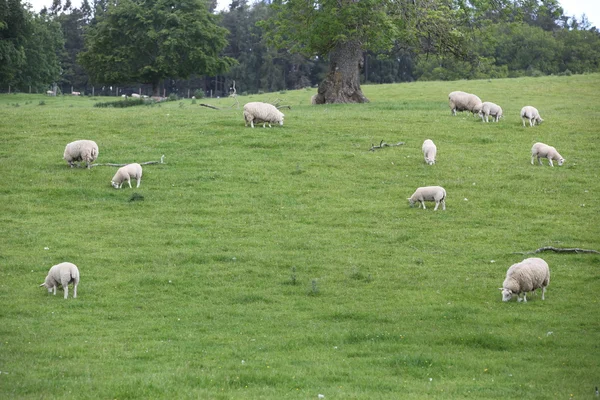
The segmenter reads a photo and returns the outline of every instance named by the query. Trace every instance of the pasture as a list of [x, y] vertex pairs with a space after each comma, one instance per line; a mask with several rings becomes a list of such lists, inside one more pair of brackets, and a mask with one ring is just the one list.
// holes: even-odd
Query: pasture
[[[316, 399], [320, 393], [327, 399], [486, 399], [509, 398], [546, 399], [591, 398], [600, 381], [600, 258], [599, 254], [540, 253], [550, 266], [551, 278], [545, 301], [534, 294], [527, 303], [502, 302], [500, 290], [508, 266], [532, 255], [514, 254], [549, 246], [600, 250], [599, 208], [600, 204], [600, 74], [572, 76], [363, 86], [369, 104], [310, 106], [314, 89], [238, 97], [240, 108], [232, 107], [233, 99], [182, 100], [155, 105], [116, 109], [92, 107], [107, 98], [65, 97], [17, 94], [0, 96], [1, 239], [0, 244], [0, 398], [127, 399]], [[114, 190], [109, 182], [118, 167], [69, 168], [62, 157], [65, 144], [77, 139], [92, 139], [100, 145], [99, 163], [146, 162], [165, 156], [165, 164], [145, 166], [140, 188]], [[451, 117], [446, 98], [452, 90], [465, 90], [504, 107], [504, 119], [486, 124], [464, 112]], [[77, 299], [52, 296], [40, 287], [50, 267], [62, 261], [74, 262], [82, 273]], [[241, 107], [246, 101], [275, 101], [288, 105], [284, 127], [245, 129]], [[410, 208], [407, 199], [418, 186], [441, 185], [447, 190], [446, 211]], [[537, 140], [555, 146], [566, 160], [562, 167], [530, 165], [530, 148]], [[518, 113], [523, 105], [535, 105], [545, 122], [540, 126], [523, 128]], [[438, 145], [438, 162], [431, 167], [424, 163], [420, 146], [427, 137]], [[405, 145], [368, 151], [382, 140]], [[223, 108], [219, 111], [199, 106], [201, 102]]]

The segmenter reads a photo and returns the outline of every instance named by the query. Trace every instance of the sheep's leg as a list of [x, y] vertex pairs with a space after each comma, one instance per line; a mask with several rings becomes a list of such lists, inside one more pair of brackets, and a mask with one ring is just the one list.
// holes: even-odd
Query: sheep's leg
[[549, 164], [552, 168], [553, 167], [553, 163], [551, 158], [548, 158]]
[[64, 285], [63, 284], [64, 294], [64, 299], [67, 299], [68, 297], [68, 284]]
[[137, 180], [137, 184], [136, 188], [139, 188], [141, 181], [141, 177], [138, 177]]
[[542, 300], [545, 300], [545, 295], [546, 287], [542, 287]]
[[252, 128], [254, 128], [253, 120], [250, 121], [251, 127]]
[[541, 158], [538, 154], [537, 158], [539, 165], [543, 165], [541, 159]]
[[436, 201], [434, 209], [434, 211], [437, 211], [438, 208], [440, 203], [439, 201]]
[[57, 285], [53, 286], [53, 295], [56, 295], [57, 289]]
[[420, 205], [422, 205], [422, 208], [425, 209], [426, 209], [425, 202], [421, 200], [418, 201], [420, 201]]
[[127, 181], [128, 183], [130, 188], [132, 188], [130, 180], [130, 179], [129, 177]]
[[445, 204], [445, 200], [443, 200], [445, 199], [441, 200], [442, 206], [442, 210], [445, 210], [446, 209]]
[[76, 298], [77, 296], [77, 285], [78, 284], [74, 283], [73, 292], [73, 298]]

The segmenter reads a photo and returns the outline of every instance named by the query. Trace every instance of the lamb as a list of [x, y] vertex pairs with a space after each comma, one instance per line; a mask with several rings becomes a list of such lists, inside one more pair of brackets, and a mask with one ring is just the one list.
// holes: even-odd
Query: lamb
[[51, 267], [45, 280], [39, 287], [46, 287], [49, 293], [52, 292], [56, 295], [57, 286], [62, 285], [64, 292], [64, 299], [67, 299], [68, 295], [68, 284], [73, 282], [73, 298], [77, 298], [77, 289], [80, 279], [79, 271], [76, 265], [69, 262], [63, 262]]
[[431, 165], [435, 164], [437, 150], [436, 146], [432, 140], [428, 139], [426, 139], [422, 145], [422, 149], [424, 157], [425, 162], [429, 165]]
[[[512, 298], [513, 294], [517, 294], [518, 302], [527, 302], [526, 296], [527, 292], [534, 292], [537, 288], [542, 288], [542, 300], [545, 300], [545, 292], [550, 280], [550, 273], [548, 265], [543, 259], [534, 257], [525, 259], [519, 263], [513, 264], [507, 271], [506, 277], [503, 283], [503, 287], [499, 288], [502, 292], [502, 301], [506, 302]], [[521, 300], [521, 293], [524, 295]]]
[[284, 114], [279, 111], [276, 107], [270, 104], [261, 102], [251, 102], [244, 105], [244, 111], [243, 113], [246, 127], [250, 123], [251, 127], [254, 128], [254, 122], [259, 123], [263, 123], [263, 129], [267, 123], [271, 128], [271, 123], [279, 123], [282, 127], [284, 118]]
[[562, 166], [565, 160], [557, 151], [554, 147], [545, 144], [540, 142], [536, 142], [532, 147], [531, 151], [532, 155], [531, 160], [531, 164], [534, 165], [534, 160], [536, 157], [540, 165], [543, 165], [541, 159], [542, 158], [547, 158], [551, 167], [553, 167], [553, 160], [557, 161], [559, 166]]
[[[497, 123], [503, 115], [503, 111], [501, 107], [494, 103], [490, 102], [483, 102], [481, 110], [478, 115], [482, 118], [482, 121], [489, 122], [489, 116], [491, 115]], [[484, 119], [485, 116], [485, 121]]]
[[436, 203], [434, 210], [437, 210], [440, 203], [442, 204], [442, 210], [445, 210], [445, 206], [446, 192], [444, 188], [439, 186], [428, 186], [426, 187], [419, 187], [408, 200], [411, 207], [413, 206], [415, 202], [420, 202], [418, 209], [422, 205], [423, 209], [427, 209], [426, 208], [424, 201], [435, 201]]
[[125, 181], [127, 181], [131, 189], [131, 178], [137, 179], [137, 184], [136, 188], [140, 186], [142, 174], [142, 168], [140, 164], [136, 163], [131, 163], [133, 164], [128, 164], [118, 169], [111, 181], [111, 185], [116, 189], [120, 189]]
[[480, 98], [476, 95], [460, 91], [454, 91], [449, 94], [449, 105], [452, 111], [452, 115], [456, 115], [456, 111], [469, 111], [474, 114], [480, 112], [482, 107], [482, 102]]
[[525, 121], [529, 119], [530, 127], [531, 127], [535, 125], [537, 122], [538, 126], [543, 120], [540, 116], [539, 112], [538, 111], [535, 107], [530, 106], [526, 106], [521, 109], [520, 115], [522, 119], [523, 127], [527, 126], [526, 125]]
[[99, 154], [98, 145], [94, 141], [88, 140], [77, 140], [66, 145], [63, 157], [72, 168], [74, 167], [74, 161], [84, 161], [88, 169], [90, 168], [90, 163], [96, 160]]

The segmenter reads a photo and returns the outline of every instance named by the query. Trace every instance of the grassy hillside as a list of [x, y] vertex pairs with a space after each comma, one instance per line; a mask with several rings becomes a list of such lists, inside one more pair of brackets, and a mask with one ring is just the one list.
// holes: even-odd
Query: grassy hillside
[[[364, 86], [371, 104], [309, 106], [314, 89], [241, 97], [238, 102], [280, 100], [288, 106], [284, 127], [247, 129], [232, 99], [187, 100], [125, 109], [93, 108], [106, 98], [45, 97], [36, 95], [0, 95], [0, 208], [0, 398], [144, 399], [157, 398], [253, 399], [310, 399], [322, 394], [328, 399], [406, 399], [589, 398], [600, 381], [599, 347], [600, 341], [600, 257], [596, 254], [540, 254], [550, 265], [552, 279], [544, 301], [533, 295], [528, 303], [501, 302], [500, 288], [508, 267], [541, 246], [574, 247], [600, 250], [599, 206], [600, 140], [600, 75]], [[165, 156], [166, 165], [145, 165], [141, 188], [114, 190], [109, 183], [117, 168], [70, 169], [62, 158], [65, 143], [82, 138], [95, 140], [100, 148], [99, 163], [145, 162]], [[500, 123], [485, 124], [465, 113], [451, 117], [446, 96], [452, 90], [466, 90], [503, 106], [505, 117]], [[65, 260], [78, 264], [82, 276], [77, 299], [64, 300], [39, 288], [50, 266]], [[443, 185], [448, 192], [447, 211], [410, 208], [406, 199], [418, 186]], [[567, 161], [562, 167], [530, 165], [530, 148], [538, 140], [555, 146]], [[523, 128], [518, 113], [523, 105], [536, 105], [545, 121], [541, 126]], [[438, 162], [431, 167], [422, 162], [421, 143], [428, 137], [438, 145]], [[369, 152], [380, 140], [406, 145]], [[198, 105], [202, 102], [223, 108], [217, 111]], [[144, 198], [131, 202], [133, 192]]]

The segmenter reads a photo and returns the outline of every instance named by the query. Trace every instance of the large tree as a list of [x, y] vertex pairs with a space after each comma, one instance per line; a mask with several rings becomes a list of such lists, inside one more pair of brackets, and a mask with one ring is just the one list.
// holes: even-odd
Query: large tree
[[215, 16], [209, 12], [208, 2], [200, 0], [114, 0], [107, 3], [106, 11], [96, 16], [96, 21], [90, 25], [85, 36], [85, 50], [79, 55], [78, 59], [96, 83], [132, 83], [136, 82], [152, 84], [154, 94], [158, 96], [160, 81], [166, 78], [188, 78], [191, 74], [206, 75], [214, 75], [224, 71], [235, 62], [231, 58], [219, 57], [219, 53], [226, 45], [227, 30], [216, 25]]
[[4, 88], [11, 86], [20, 90], [35, 89], [44, 89], [58, 78], [60, 71], [60, 67], [57, 55], [62, 48], [63, 44], [60, 32], [60, 26], [45, 16], [40, 16], [31, 12], [28, 4], [23, 5], [20, 0], [0, 0], [0, 86]]
[[360, 87], [360, 71], [363, 65], [363, 55], [366, 50], [377, 52], [388, 51], [400, 42], [410, 48], [420, 48], [427, 52], [438, 51], [459, 51], [461, 34], [457, 31], [453, 20], [457, 5], [451, 0], [312, 0], [280, 0], [273, 3], [276, 12], [274, 17], [262, 24], [268, 31], [271, 44], [310, 56], [329, 57], [329, 70], [325, 79], [320, 83], [316, 100], [317, 104], [328, 103], [368, 102]]

